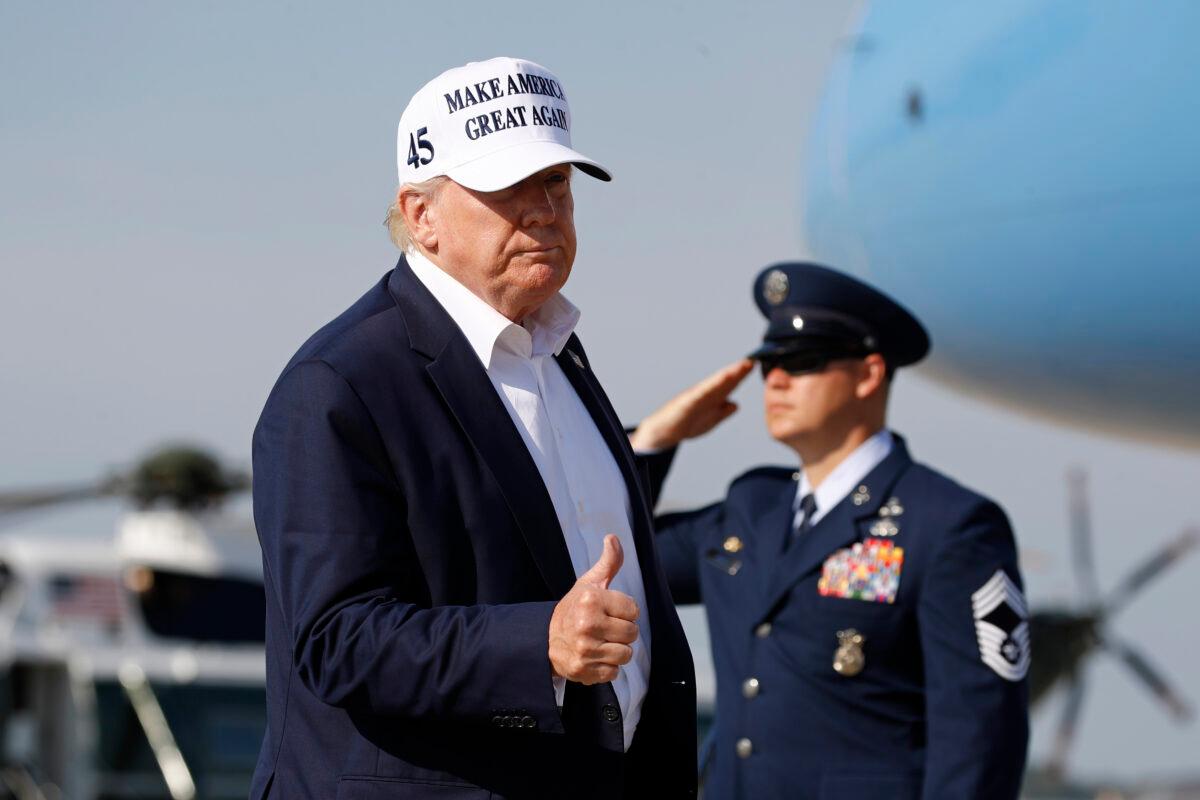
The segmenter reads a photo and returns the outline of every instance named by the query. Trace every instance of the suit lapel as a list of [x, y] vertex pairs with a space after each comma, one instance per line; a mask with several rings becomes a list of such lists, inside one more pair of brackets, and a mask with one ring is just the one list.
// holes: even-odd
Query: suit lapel
[[535, 463], [475, 353], [458, 327], [402, 259], [389, 281], [389, 288], [403, 315], [413, 349], [432, 359], [426, 369], [448, 407], [497, 483], [543, 577], [555, 598], [564, 595], [575, 583], [575, 574], [554, 507]]
[[766, 504], [755, 517], [751, 528], [762, 543], [755, 549], [765, 565], [778, 564], [783, 556], [792, 533], [792, 525], [795, 513], [793, 505], [796, 492], [796, 481], [791, 481], [780, 488], [778, 496], [770, 503]]
[[[821, 566], [831, 554], [859, 539], [859, 521], [876, 515], [902, 473], [912, 462], [903, 439], [895, 434], [892, 452], [862, 480], [861, 484], [867, 491], [860, 494], [858, 487], [840, 502], [790, 548], [780, 561], [771, 580], [765, 599], [764, 615], [769, 613], [786, 595], [793, 585]], [[791, 536], [790, 520], [786, 529], [786, 535]], [[866, 495], [866, 499], [856, 503], [855, 498]]]
[[[572, 335], [564, 349], [555, 359], [586, 408], [609, 449], [623, 477], [630, 501], [632, 529], [645, 594], [652, 633], [651, 640], [652, 662], [657, 666], [651, 677], [665, 677], [666, 670], [658, 671], [684, 639], [676, 614], [666, 612], [674, 606], [652, 544], [652, 519], [644, 488], [639, 480], [632, 450], [622, 427], [604, 392], [583, 359], [581, 346], [576, 336]], [[676, 635], [667, 637], [668, 626]]]

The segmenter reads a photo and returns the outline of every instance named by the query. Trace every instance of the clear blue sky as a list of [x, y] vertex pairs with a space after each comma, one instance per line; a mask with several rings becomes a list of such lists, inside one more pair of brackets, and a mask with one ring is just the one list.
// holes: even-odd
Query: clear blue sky
[[[750, 349], [763, 328], [750, 299], [750, 279], [767, 262], [805, 255], [797, 214], [802, 146], [824, 73], [849, 11], [836, 3], [487, 4], [77, 3], [0, 5], [0, 443], [0, 486], [87, 478], [168, 438], [203, 441], [233, 461], [248, 462], [249, 434], [274, 377], [304, 337], [366, 290], [396, 259], [380, 221], [395, 187], [394, 127], [410, 93], [444, 68], [500, 54], [532, 58], [558, 73], [573, 100], [575, 145], [614, 170], [612, 185], [579, 179], [576, 193], [580, 254], [566, 293], [584, 310], [580, 332], [617, 408], [632, 421], [681, 387]], [[892, 423], [908, 437], [916, 456], [1001, 500], [1016, 523], [1034, 606], [1070, 597], [1063, 473], [1074, 462], [1091, 469], [1100, 579], [1109, 587], [1135, 562], [1199, 515], [1194, 487], [1200, 456], [1125, 443], [1038, 423], [937, 388], [916, 373], [898, 382]], [[1080, 772], [1134, 776], [1199, 767], [1200, 729], [1174, 727], [1115, 664], [1100, 660], [1091, 669], [1091, 691], [1072, 765]], [[1116, 631], [1144, 648], [1197, 705], [1200, 689], [1188, 680], [1200, 655], [1193, 560], [1140, 597], [1117, 621]], [[763, 435], [756, 378], [737, 394], [745, 409], [719, 432], [685, 450], [668, 487], [667, 502], [682, 507], [712, 500], [741, 469], [790, 456]], [[109, 524], [111, 515], [43, 517], [42, 527]], [[1050, 745], [1044, 718], [1034, 741], [1035, 757]], [[702, 639], [700, 616], [688, 613], [689, 633]]]

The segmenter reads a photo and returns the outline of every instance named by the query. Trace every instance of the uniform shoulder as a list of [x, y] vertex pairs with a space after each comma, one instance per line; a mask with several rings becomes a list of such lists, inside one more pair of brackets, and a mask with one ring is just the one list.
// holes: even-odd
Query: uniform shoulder
[[990, 518], [1008, 519], [1002, 507], [992, 498], [964, 485], [940, 471], [922, 463], [914, 463], [903, 479], [906, 496], [923, 498], [931, 509], [936, 509], [935, 515], [950, 527], [981, 515]]
[[792, 483], [796, 480], [797, 471], [796, 467], [776, 466], [767, 465], [753, 468], [741, 474], [732, 481], [728, 489], [731, 494], [735, 492], [753, 491], [763, 488], [774, 488], [781, 484]]

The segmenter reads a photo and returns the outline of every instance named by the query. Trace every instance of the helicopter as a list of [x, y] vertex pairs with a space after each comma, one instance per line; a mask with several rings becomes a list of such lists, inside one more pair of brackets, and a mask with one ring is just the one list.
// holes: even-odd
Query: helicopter
[[249, 475], [223, 467], [215, 457], [200, 448], [183, 445], [160, 448], [126, 471], [111, 472], [93, 483], [0, 493], [0, 523], [67, 503], [122, 497], [130, 507], [118, 520], [113, 539], [78, 538], [36, 531], [0, 533], [0, 797], [34, 800], [62, 797], [102, 800], [155, 797], [175, 800], [245, 797], [265, 727], [264, 597], [257, 540], [249, 523], [222, 512], [227, 499], [250, 488]]
[[1110, 621], [1138, 594], [1200, 544], [1200, 528], [1189, 527], [1134, 567], [1108, 595], [1101, 594], [1094, 564], [1091, 516], [1088, 502], [1086, 472], [1074, 467], [1067, 476], [1072, 565], [1080, 599], [1077, 607], [1050, 607], [1032, 611], [1030, 621], [1032, 661], [1029, 675], [1031, 707], [1038, 705], [1060, 686], [1067, 694], [1059, 719], [1053, 748], [1047, 762], [1037, 769], [1041, 780], [1050, 783], [1063, 781], [1067, 757], [1075, 736], [1087, 685], [1087, 666], [1091, 658], [1104, 653], [1119, 660], [1177, 722], [1187, 722], [1194, 716], [1191, 706], [1141, 651], [1114, 633]]

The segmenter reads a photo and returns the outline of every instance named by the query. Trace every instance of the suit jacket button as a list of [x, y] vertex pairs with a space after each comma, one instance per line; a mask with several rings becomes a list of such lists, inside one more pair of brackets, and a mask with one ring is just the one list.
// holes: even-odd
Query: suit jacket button
[[754, 633], [757, 638], [765, 638], [769, 637], [773, 626], [768, 622], [764, 622], [756, 627]]
[[498, 715], [492, 717], [491, 722], [494, 726], [499, 727], [503, 727], [503, 717]]
[[751, 677], [744, 681], [742, 688], [742, 692], [745, 698], [752, 699], [758, 695], [760, 688], [760, 683], [757, 678]]
[[533, 717], [529, 716], [524, 716], [521, 721], [522, 727], [529, 729], [533, 729], [537, 727], [537, 721]]
[[615, 723], [619, 721], [621, 717], [619, 709], [614, 704], [606, 704], [603, 708], [602, 713], [605, 720], [610, 723]]
[[748, 738], [741, 738], [736, 743], [736, 752], [739, 758], [745, 759], [750, 757], [753, 751], [753, 746], [751, 740]]

